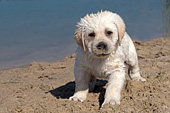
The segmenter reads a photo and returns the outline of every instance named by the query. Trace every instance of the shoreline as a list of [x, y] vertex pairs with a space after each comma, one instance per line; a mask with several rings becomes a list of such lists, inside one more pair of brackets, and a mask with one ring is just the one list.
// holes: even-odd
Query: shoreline
[[[51, 59], [53, 60], [48, 60], [48, 58], [43, 57], [45, 58], [43, 58], [39, 61], [34, 61], [36, 60], [32, 61], [23, 61], [17, 60], [11, 61], [13, 62], [11, 63], [16, 65], [11, 65], [10, 63], [6, 64], [8, 63], [4, 63], [2, 64], [6, 66], [2, 67], [4, 66], [1, 66], [0, 71], [5, 70], [13, 69], [28, 66], [32, 63], [35, 62], [49, 62], [50, 63], [63, 60], [63, 59], [72, 55], [72, 54], [76, 54], [74, 53], [69, 53], [70, 55], [67, 54], [67, 55], [61, 52], [60, 53], [64, 54], [62, 55], [61, 55], [57, 57], [57, 56], [53, 58]], [[156, 38], [149, 40], [145, 41], [133, 40], [133, 42], [147, 42], [163, 39], [169, 39], [167, 38], [162, 37], [160, 38]], [[73, 51], [75, 51], [75, 48], [77, 46], [72, 46], [74, 49]], [[69, 49], [68, 49], [67, 52], [71, 50]], [[31, 57], [34, 59], [32, 55]]]
[[[22, 56], [16, 59], [17, 58], [13, 59], [11, 57], [9, 61], [0, 61], [0, 70], [9, 69], [20, 67], [31, 64], [33, 62], [54, 62], [58, 60], [61, 60], [75, 52], [76, 48], [76, 44], [69, 44], [67, 45], [63, 45], [51, 47], [46, 48], [39, 51], [39, 50], [32, 52], [27, 55]], [[65, 49], [61, 51], [61, 48], [64, 48], [65, 46]]]

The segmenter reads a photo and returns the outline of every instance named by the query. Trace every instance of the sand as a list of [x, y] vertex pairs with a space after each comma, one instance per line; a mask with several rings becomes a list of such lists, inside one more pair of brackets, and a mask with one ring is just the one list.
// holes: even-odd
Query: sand
[[103, 79], [98, 79], [94, 91], [89, 93], [87, 99], [83, 103], [79, 102], [69, 101], [68, 98], [73, 95], [75, 86], [73, 69], [74, 67], [75, 54], [69, 57], [64, 58], [63, 60], [50, 63], [48, 62], [34, 62], [27, 66], [13, 69], [3, 70], [0, 71], [0, 113], [19, 113], [17, 112], [26, 113], [88, 113], [106, 113], [119, 112], [136, 113], [138, 112], [143, 113], [152, 112], [157, 113], [159, 112], [166, 113], [170, 112], [170, 39], [166, 38], [161, 38], [153, 40], [144, 42], [140, 41], [134, 41], [137, 51], [139, 59], [140, 70], [143, 77], [147, 79], [147, 82], [142, 82], [132, 81], [126, 74], [126, 80], [122, 92], [121, 101], [121, 105], [106, 105], [101, 109], [100, 107], [103, 101], [106, 85], [107, 87], [107, 80]]

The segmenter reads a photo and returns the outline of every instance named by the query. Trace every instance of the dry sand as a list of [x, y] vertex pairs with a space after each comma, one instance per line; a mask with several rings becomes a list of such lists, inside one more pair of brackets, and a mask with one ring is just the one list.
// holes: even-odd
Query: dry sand
[[141, 112], [139, 113], [153, 112], [157, 113], [159, 112], [166, 113], [170, 112], [170, 39], [159, 38], [155, 40], [143, 42], [139, 41], [134, 41], [137, 51], [139, 59], [139, 63], [141, 71], [142, 76], [147, 79], [147, 82], [141, 82], [133, 81], [129, 79], [128, 75], [126, 75], [126, 80], [122, 92], [121, 101], [121, 105], [117, 105], [113, 106], [109, 105], [104, 106], [104, 108], [100, 109], [100, 105], [102, 104], [106, 86], [108, 81], [103, 79], [98, 80], [94, 92], [89, 92], [87, 99], [83, 103], [79, 102], [69, 101], [68, 99], [74, 92], [75, 83], [74, 82], [74, 74], [73, 72], [75, 56], [74, 54], [71, 56], [66, 58], [61, 61], [51, 63], [47, 62], [35, 62], [25, 67], [18, 68], [0, 71], [0, 113], [15, 113], [19, 112], [36, 113], [88, 113], [92, 113], [98, 112], [102, 113], [121, 112], [134, 113]]

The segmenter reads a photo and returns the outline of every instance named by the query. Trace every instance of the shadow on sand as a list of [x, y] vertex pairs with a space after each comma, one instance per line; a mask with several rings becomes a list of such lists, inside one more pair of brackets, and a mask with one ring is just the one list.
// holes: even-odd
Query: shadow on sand
[[[74, 94], [75, 86], [75, 82], [73, 81], [74, 82], [69, 82], [64, 85], [57, 88], [53, 90], [48, 91], [52, 94], [52, 95], [58, 99], [69, 99], [69, 97], [70, 97]], [[103, 103], [105, 91], [105, 88], [102, 87], [104, 86], [108, 83], [107, 82], [106, 80], [99, 80], [97, 79], [95, 87], [93, 92], [89, 92], [92, 93], [100, 93], [99, 97], [99, 101], [100, 107], [102, 103]]]
[[67, 99], [74, 94], [75, 86], [75, 82], [70, 82], [66, 83], [66, 84], [55, 89], [49, 91], [52, 95], [58, 99], [60, 98], [63, 99]]

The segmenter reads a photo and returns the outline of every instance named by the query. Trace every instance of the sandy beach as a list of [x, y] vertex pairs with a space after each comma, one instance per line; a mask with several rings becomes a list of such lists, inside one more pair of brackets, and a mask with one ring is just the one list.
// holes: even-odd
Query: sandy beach
[[28, 66], [5, 70], [0, 70], [0, 113], [19, 113], [17, 112], [26, 113], [88, 113], [86, 112], [93, 113], [111, 113], [115, 112], [138, 113], [136, 112], [145, 113], [161, 113], [166, 113], [170, 112], [170, 38], [160, 38], [155, 40], [147, 41], [134, 41], [138, 55], [141, 75], [148, 80], [145, 82], [139, 82], [130, 80], [130, 79], [126, 73], [126, 80], [122, 92], [121, 100], [121, 104], [113, 106], [111, 105], [107, 105], [100, 109], [102, 103], [104, 98], [105, 89], [107, 85], [107, 79], [98, 79], [94, 91], [89, 93], [87, 99], [83, 103], [79, 102], [69, 101], [68, 98], [73, 95], [75, 86], [73, 69], [76, 55], [74, 54], [71, 56], [64, 58], [63, 60], [50, 63], [48, 62], [33, 62]]

